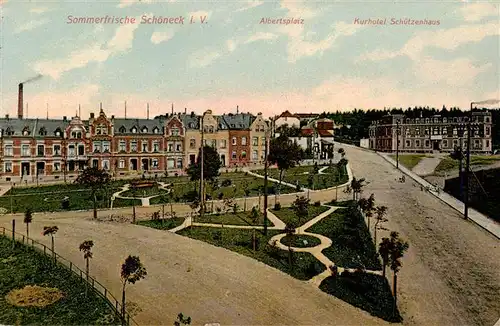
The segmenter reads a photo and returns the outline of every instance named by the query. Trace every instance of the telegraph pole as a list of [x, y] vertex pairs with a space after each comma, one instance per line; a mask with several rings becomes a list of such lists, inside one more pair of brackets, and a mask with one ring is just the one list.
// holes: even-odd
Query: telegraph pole
[[468, 217], [469, 200], [470, 184], [469, 185], [470, 178], [469, 170], [470, 168], [470, 153], [471, 131], [472, 115], [472, 111], [474, 102], [471, 102], [470, 107], [469, 117], [467, 127], [467, 146], [465, 175], [466, 175], [464, 206], [464, 217], [467, 221]]
[[200, 163], [201, 167], [200, 172], [200, 217], [203, 221], [204, 213], [204, 204], [205, 200], [204, 191], [204, 113], [201, 118], [201, 140], [200, 159]]
[[398, 170], [399, 168], [399, 120], [397, 120], [396, 123], [396, 166]]
[[266, 130], [265, 143], [265, 150], [264, 159], [265, 163], [264, 168], [264, 235], [267, 235], [267, 220], [268, 198], [268, 161], [269, 139], [269, 132], [270, 131]]

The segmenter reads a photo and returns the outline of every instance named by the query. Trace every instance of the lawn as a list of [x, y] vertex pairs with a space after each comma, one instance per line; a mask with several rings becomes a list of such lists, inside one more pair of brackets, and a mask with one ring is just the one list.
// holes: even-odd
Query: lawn
[[[318, 190], [332, 187], [348, 182], [348, 175], [345, 167], [337, 173], [337, 166], [333, 165], [324, 170], [324, 174], [318, 174], [314, 175], [312, 189]], [[283, 177], [282, 181], [288, 183], [302, 187], [309, 187], [309, 175], [314, 172], [314, 166], [298, 166], [288, 169], [283, 172]], [[278, 180], [280, 172], [278, 169], [268, 169], [268, 177]], [[259, 170], [254, 172], [264, 175], [264, 170]], [[324, 166], [317, 166], [320, 169]]]
[[372, 315], [383, 319], [390, 322], [401, 322], [402, 320], [398, 309], [393, 317], [393, 305], [394, 301], [390, 287], [387, 279], [379, 275], [355, 272], [353, 273], [344, 273], [340, 276], [331, 276], [325, 279], [320, 285], [321, 290], [338, 298], [354, 306], [362, 309], [368, 312]]
[[167, 195], [168, 191], [159, 188], [159, 186], [155, 185], [156, 186], [149, 187], [139, 188], [135, 190], [131, 189], [121, 193], [120, 196], [126, 197], [137, 198], [148, 197], [160, 195]]
[[[93, 208], [91, 191], [71, 182], [70, 184], [47, 185], [35, 187], [15, 187], [0, 197], [0, 206], [10, 212], [11, 208], [14, 213], [23, 212], [29, 207], [35, 212], [49, 211], [49, 212], [69, 210], [88, 210]], [[207, 184], [207, 195], [217, 198], [238, 197], [244, 197], [246, 188], [249, 196], [257, 196], [263, 187], [263, 179], [239, 172], [240, 173], [223, 173], [219, 178], [220, 183], [225, 180], [231, 184], [215, 190]], [[161, 196], [153, 198], [150, 202], [151, 205], [167, 203], [171, 200], [178, 202], [191, 202], [197, 195], [199, 182], [190, 182], [187, 177], [166, 177], [157, 180], [174, 184], [172, 196]], [[109, 208], [111, 195], [121, 189], [124, 184], [132, 182], [134, 180], [117, 180], [111, 182], [109, 186], [99, 191], [97, 197], [98, 201], [97, 208]], [[143, 189], [137, 191], [138, 197], [143, 195], [145, 190], [147, 196], [167, 193], [156, 186], [147, 190]], [[118, 199], [113, 203], [114, 207], [132, 206], [133, 202], [129, 200]], [[295, 188], [283, 186], [281, 193], [296, 192]], [[62, 201], [65, 197], [69, 200], [69, 207], [64, 209]], [[273, 193], [273, 182], [269, 186], [270, 193]], [[131, 195], [133, 191], [126, 191], [123, 196]], [[140, 200], [136, 200], [136, 205], [141, 205]]]
[[309, 205], [308, 210], [308, 216], [301, 219], [299, 224], [299, 218], [296, 213], [293, 207], [284, 207], [279, 210], [270, 209], [270, 211], [273, 213], [281, 220], [286, 224], [291, 224], [297, 226], [303, 225], [304, 224], [320, 214], [328, 210], [330, 207], [323, 206], [319, 206]]
[[[198, 216], [194, 217], [195, 222], [200, 223], [210, 223], [228, 225], [253, 225], [260, 226], [264, 224], [264, 216], [262, 212], [259, 212], [258, 217], [255, 221], [252, 217], [250, 211], [245, 212], [231, 213], [218, 214], [206, 214], [202, 219]], [[268, 218], [268, 226], [275, 226]]]
[[253, 230], [233, 229], [225, 228], [191, 227], [179, 231], [178, 234], [209, 243], [216, 246], [224, 248], [255, 259], [280, 270], [300, 280], [308, 280], [325, 270], [324, 265], [319, 262], [311, 254], [307, 253], [293, 252], [293, 269], [289, 263], [289, 252], [270, 245], [268, 243], [271, 237], [281, 232], [276, 230], [268, 230], [268, 235], [264, 236], [261, 230], [255, 231], [257, 247], [253, 252]]
[[[425, 157], [431, 157], [431, 156], [424, 154], [400, 154], [399, 157], [399, 161], [402, 165], [411, 170], [414, 167]], [[396, 160], [396, 155], [390, 155], [390, 157], [394, 160]]]
[[156, 220], [146, 220], [136, 221], [136, 223], [135, 224], [144, 226], [161, 230], [168, 230], [176, 227], [181, 225], [185, 220], [185, 218], [182, 218], [176, 217], [174, 218], [167, 218]]
[[323, 250], [323, 254], [339, 266], [349, 268], [353, 268], [364, 267], [371, 270], [381, 270], [381, 264], [378, 258], [377, 252], [363, 218], [359, 212], [350, 208], [339, 208], [327, 217], [310, 227], [307, 232], [320, 234], [329, 238], [333, 241], [332, 246]]
[[291, 247], [300, 248], [314, 247], [322, 243], [321, 242], [317, 237], [307, 235], [299, 234], [293, 234], [291, 235], [287, 235], [281, 239], [281, 243], [287, 246], [290, 244]]
[[[59, 264], [54, 264], [52, 260], [43, 254], [31, 248], [16, 243], [16, 248], [12, 250], [11, 241], [4, 236], [0, 236], [0, 295], [0, 323], [9, 325], [25, 325], [29, 324], [48, 325], [74, 325], [119, 324], [112, 310], [104, 299], [90, 290], [85, 297], [85, 283], [77, 276]], [[44, 307], [16, 307], [8, 303], [4, 298], [12, 289], [20, 289], [27, 285], [36, 285], [45, 287], [56, 288], [64, 293], [64, 297], [52, 304]], [[115, 274], [119, 277], [118, 269]], [[110, 322], [106, 323], [107, 318]]]
[[[488, 165], [500, 162], [500, 155], [490, 155], [492, 156], [484, 155], [474, 155], [476, 156], [471, 156], [470, 161], [471, 165]], [[449, 157], [444, 157], [440, 162], [436, 168], [434, 172], [442, 172], [452, 170], [458, 170], [459, 166], [459, 161], [453, 159]], [[463, 161], [465, 167], [465, 158]]]

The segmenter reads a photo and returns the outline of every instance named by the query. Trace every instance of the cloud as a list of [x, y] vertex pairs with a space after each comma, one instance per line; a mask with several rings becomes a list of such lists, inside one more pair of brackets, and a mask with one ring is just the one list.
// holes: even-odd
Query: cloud
[[30, 13], [41, 14], [47, 12], [52, 10], [46, 7], [34, 7], [29, 10]]
[[498, 4], [490, 3], [468, 3], [459, 9], [458, 11], [463, 17], [465, 21], [470, 22], [476, 22], [481, 20], [487, 17], [498, 16], [499, 10]]
[[29, 31], [44, 25], [50, 22], [50, 20], [46, 19], [42, 19], [40, 20], [31, 20], [29, 21], [25, 24], [21, 25], [17, 28], [16, 29], [14, 33], [17, 34], [22, 32]]
[[65, 58], [38, 61], [33, 65], [33, 69], [40, 74], [52, 77], [54, 79], [59, 79], [62, 74], [77, 68], [82, 68], [86, 66], [91, 62], [96, 62], [101, 63], [105, 61], [110, 57], [119, 53], [127, 51], [132, 48], [135, 30], [139, 27], [140, 24], [127, 24], [125, 25], [120, 25], [115, 31], [113, 38], [105, 44], [99, 43], [93, 43], [86, 46], [83, 46], [72, 52]]
[[152, 36], [151, 37], [151, 41], [153, 44], [157, 44], [170, 40], [174, 35], [174, 31], [172, 30], [162, 32], [158, 31], [153, 32]]
[[227, 48], [229, 52], [233, 52], [236, 48], [238, 44], [237, 42], [231, 39], [226, 41]]
[[272, 40], [278, 38], [278, 35], [271, 33], [261, 32], [259, 32], [249, 37], [244, 43], [246, 44], [261, 40]]
[[221, 57], [221, 53], [214, 51], [201, 50], [192, 54], [189, 60], [189, 66], [193, 68], [198, 68], [205, 67], [207, 66], [220, 57]]
[[212, 13], [212, 11], [196, 11], [194, 12], [189, 12], [187, 16], [190, 17], [194, 17], [195, 20], [199, 19], [201, 17], [205, 18], [206, 16], [208, 20]]
[[249, 2], [248, 0], [245, 6], [241, 8], [236, 10], [235, 12], [239, 12], [254, 8], [263, 4], [265, 3], [263, 1], [255, 0], [250, 0]]
[[305, 6], [306, 1], [302, 0], [283, 0], [280, 2], [281, 8], [288, 10], [289, 17], [299, 17], [305, 19], [309, 19], [314, 17], [318, 15], [318, 12], [315, 11]]
[[414, 74], [427, 83], [436, 84], [441, 83], [447, 86], [466, 86], [473, 82], [477, 75], [492, 68], [492, 63], [488, 63], [480, 66], [474, 65], [470, 59], [464, 58], [460, 58], [449, 61], [435, 60], [431, 58], [425, 58], [419, 61], [418, 65], [414, 65]]
[[492, 22], [491, 23], [480, 25], [466, 25], [448, 29], [443, 29], [435, 31], [427, 31], [417, 32], [414, 37], [409, 40], [400, 50], [376, 50], [360, 56], [357, 59], [361, 61], [366, 60], [370, 60], [374, 61], [390, 59], [399, 56], [407, 56], [412, 59], [416, 60], [419, 58], [426, 47], [434, 47], [449, 50], [455, 50], [460, 46], [469, 43], [476, 43], [482, 40], [486, 37], [491, 36], [500, 35], [500, 27], [498, 23]]
[[131, 6], [135, 4], [144, 3], [153, 3], [153, 0], [121, 0], [118, 6], [118, 8], [123, 8]]

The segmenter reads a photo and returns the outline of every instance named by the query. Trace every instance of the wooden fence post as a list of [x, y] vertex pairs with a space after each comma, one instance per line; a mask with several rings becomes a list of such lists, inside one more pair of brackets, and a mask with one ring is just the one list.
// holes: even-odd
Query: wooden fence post
[[12, 222], [12, 248], [14, 251], [15, 245], [15, 219], [13, 219]]

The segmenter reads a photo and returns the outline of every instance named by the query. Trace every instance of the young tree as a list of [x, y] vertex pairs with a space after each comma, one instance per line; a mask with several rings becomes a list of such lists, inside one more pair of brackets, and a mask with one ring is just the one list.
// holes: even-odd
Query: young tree
[[343, 159], [345, 156], [345, 150], [343, 148], [339, 148], [338, 151], [338, 152], [341, 156]]
[[365, 185], [365, 178], [357, 179], [356, 180], [355, 176], [351, 182], [351, 187], [353, 195], [353, 200], [355, 201], [357, 200], [359, 195], [362, 191], [362, 189]]
[[246, 212], [247, 204], [247, 198], [250, 194], [251, 190], [250, 192], [249, 182], [247, 180], [243, 180], [242, 184], [242, 188], [244, 192], [244, 207], [243, 211]]
[[298, 221], [300, 225], [301, 223], [302, 218], [307, 218], [309, 212], [308, 211], [310, 200], [306, 198], [303, 196], [297, 196], [295, 201], [293, 203], [293, 208], [298, 217]]
[[[222, 164], [218, 153], [216, 149], [211, 146], [204, 145], [203, 150], [203, 176], [204, 180], [212, 181], [221, 175], [219, 171]], [[190, 180], [193, 181], [200, 180], [201, 176], [201, 148], [200, 148], [197, 159], [196, 163], [192, 164], [188, 167], [187, 172], [190, 177]]]
[[291, 269], [293, 269], [293, 256], [292, 258], [293, 252], [291, 246], [293, 240], [293, 236], [295, 233], [296, 232], [295, 227], [296, 226], [291, 223], [288, 224], [287, 223], [284, 230], [289, 240], [288, 242], [289, 260], [289, 264]]
[[390, 267], [393, 272], [393, 294], [394, 298], [393, 307], [393, 316], [395, 316], [396, 309], [397, 305], [397, 274], [402, 266], [401, 259], [406, 251], [410, 248], [408, 243], [399, 238], [399, 234], [396, 232], [391, 232], [389, 259], [390, 263]]
[[79, 249], [81, 251], [83, 251], [86, 264], [86, 275], [88, 281], [89, 275], [89, 261], [91, 257], [92, 259], [93, 254], [91, 251], [92, 248], [94, 244], [92, 240], [86, 240], [80, 244]]
[[125, 298], [126, 296], [125, 291], [127, 283], [134, 284], [138, 281], [142, 279], [147, 275], [147, 271], [140, 261], [139, 257], [135, 256], [129, 256], [125, 260], [121, 267], [121, 271], [122, 291], [122, 318], [125, 319], [125, 311], [126, 313], [125, 304]]
[[26, 225], [26, 235], [28, 239], [29, 237], [29, 225], [32, 221], [32, 212], [31, 208], [27, 208], [24, 215], [24, 222]]
[[57, 234], [58, 228], [57, 226], [44, 226], [44, 228], [42, 234], [43, 235], [45, 236], [50, 235], [51, 237], [51, 249], [55, 256], [54, 245], [54, 236], [56, 232]]
[[382, 261], [383, 273], [383, 277], [385, 277], [386, 273], [386, 268], [389, 264], [389, 259], [390, 249], [391, 243], [389, 238], [382, 238], [382, 240], [380, 244], [379, 245], [379, 249], [378, 251]]
[[309, 197], [309, 190], [313, 188], [314, 184], [314, 176], [313, 174], [309, 174], [307, 178], [308, 190], [308, 199]]
[[358, 204], [365, 215], [367, 219], [367, 225], [369, 231], [370, 229], [370, 218], [372, 217], [375, 210], [375, 201], [374, 194], [372, 193], [369, 198], [363, 198], [359, 199]]
[[174, 326], [189, 325], [191, 324], [191, 317], [186, 317], [181, 313], [179, 313], [175, 322], [174, 320]]
[[268, 157], [268, 162], [272, 164], [276, 164], [280, 172], [279, 177], [278, 191], [276, 195], [279, 196], [283, 176], [283, 172], [288, 169], [296, 166], [302, 159], [303, 155], [303, 151], [300, 146], [296, 143], [291, 141], [289, 138], [284, 135], [280, 135], [279, 137], [271, 139], [270, 144], [270, 149]]
[[93, 202], [93, 215], [94, 219], [97, 219], [97, 194], [100, 190], [104, 188], [109, 184], [111, 180], [111, 175], [105, 170], [94, 167], [90, 167], [92, 168], [87, 168], [81, 172], [75, 182], [85, 187], [89, 187], [91, 191], [91, 195]]
[[[315, 162], [312, 173], [313, 179], [313, 181], [315, 177], [319, 178], [319, 168], [317, 162]], [[313, 187], [314, 186], [314, 182], [313, 183]], [[318, 182], [319, 184], [319, 179]]]
[[386, 206], [377, 206], [375, 210], [375, 216], [376, 220], [374, 228], [374, 242], [376, 245], [377, 241], [377, 230], [380, 228], [379, 224], [382, 223], [389, 221], [385, 217], [386, 214], [388, 209]]

